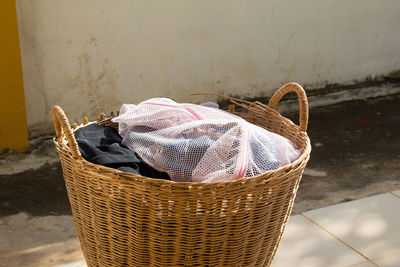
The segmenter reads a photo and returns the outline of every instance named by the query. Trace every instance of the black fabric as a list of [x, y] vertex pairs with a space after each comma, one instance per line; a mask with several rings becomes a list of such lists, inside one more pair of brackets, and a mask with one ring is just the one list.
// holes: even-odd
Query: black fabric
[[81, 128], [75, 132], [75, 137], [83, 158], [88, 161], [97, 164], [140, 175], [148, 177], [169, 180], [171, 180], [167, 173], [158, 171], [147, 164], [134, 152], [122, 144], [121, 145], [122, 139], [117, 130], [111, 127], [103, 126], [96, 124], [91, 124], [82, 128]]

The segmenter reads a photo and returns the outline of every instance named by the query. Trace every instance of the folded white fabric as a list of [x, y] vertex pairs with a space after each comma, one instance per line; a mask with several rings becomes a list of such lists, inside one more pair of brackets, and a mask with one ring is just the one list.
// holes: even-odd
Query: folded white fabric
[[296, 149], [288, 139], [250, 123], [237, 116], [216, 108], [186, 103], [180, 104], [169, 98], [152, 98], [137, 105], [129, 104], [122, 105], [119, 116], [112, 121], [119, 123], [119, 132], [123, 139], [122, 143], [134, 151], [148, 164], [159, 171], [168, 173], [173, 181], [182, 182], [211, 182], [231, 180], [258, 175], [291, 163], [299, 157], [300, 151]]

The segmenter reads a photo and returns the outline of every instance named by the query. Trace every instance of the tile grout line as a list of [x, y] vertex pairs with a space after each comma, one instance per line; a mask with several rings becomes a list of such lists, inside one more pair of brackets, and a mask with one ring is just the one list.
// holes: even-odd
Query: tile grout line
[[391, 194], [396, 197], [400, 198], [400, 196], [392, 192], [389, 192], [389, 194]]
[[315, 225], [330, 235], [343, 244], [355, 252], [360, 255], [364, 258], [369, 262], [375, 265], [376, 266], [380, 266], [378, 265], [370, 259], [354, 248], [352, 247], [348, 244], [332, 233], [330, 232], [326, 229], [314, 221], [313, 220], [302, 213], [301, 214], [301, 215], [313, 224]]
[[379, 256], [372, 259], [374, 260], [378, 260], [394, 256], [399, 255], [400, 255], [400, 252], [396, 252], [388, 255], [383, 256]]

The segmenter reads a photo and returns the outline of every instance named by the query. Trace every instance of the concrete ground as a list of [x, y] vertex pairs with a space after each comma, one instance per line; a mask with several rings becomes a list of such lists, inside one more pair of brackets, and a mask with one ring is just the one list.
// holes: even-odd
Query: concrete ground
[[[308, 211], [400, 189], [400, 117], [399, 113], [400, 95], [391, 96], [343, 103], [329, 106], [312, 108], [310, 112], [310, 120], [308, 132], [312, 143], [312, 152], [310, 161], [304, 174], [296, 199], [292, 215], [303, 214]], [[11, 156], [0, 160], [0, 266], [82, 266], [82, 257], [76, 235], [59, 162], [53, 144], [49, 140], [43, 142], [29, 154]], [[297, 113], [288, 113], [285, 115], [297, 122]]]

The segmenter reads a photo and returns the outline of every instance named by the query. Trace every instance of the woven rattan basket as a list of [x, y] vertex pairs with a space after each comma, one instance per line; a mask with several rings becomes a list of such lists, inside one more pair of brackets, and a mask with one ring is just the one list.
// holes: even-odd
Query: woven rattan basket
[[[306, 95], [302, 87], [295, 83], [289, 83], [276, 92], [267, 106], [257, 102], [249, 102], [230, 98], [232, 104], [228, 110], [253, 123], [287, 138], [302, 151], [300, 158], [291, 164], [258, 176], [231, 181], [208, 183], [181, 183], [144, 177], [124, 172], [87, 162], [81, 156], [73, 132], [62, 109], [57, 106], [53, 107], [52, 114], [57, 137], [54, 142], [59, 153], [65, 181], [79, 239], [88, 266], [269, 266], [275, 254], [290, 213], [299, 183], [310, 154], [310, 142], [306, 132], [308, 120], [308, 105]], [[296, 125], [273, 109], [285, 93], [295, 91], [299, 97], [300, 117], [300, 126]], [[95, 123], [116, 127], [108, 118]], [[238, 106], [246, 112], [236, 112], [234, 106]]]

